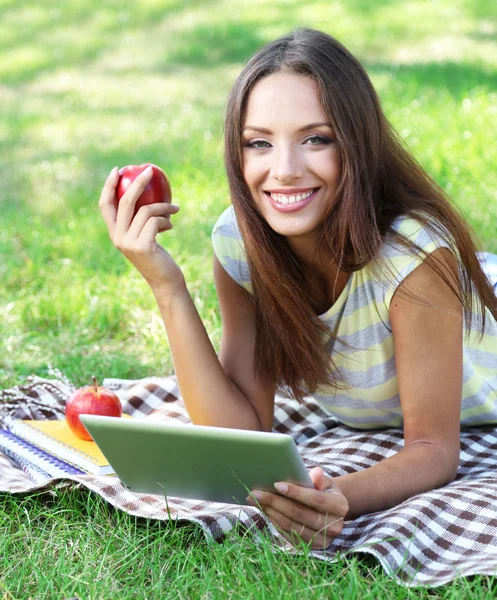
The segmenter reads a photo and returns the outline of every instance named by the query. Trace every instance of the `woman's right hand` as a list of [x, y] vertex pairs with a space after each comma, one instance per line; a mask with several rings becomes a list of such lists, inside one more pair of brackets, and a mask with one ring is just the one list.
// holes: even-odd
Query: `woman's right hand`
[[99, 207], [108, 230], [112, 242], [137, 269], [145, 279], [153, 290], [166, 287], [172, 289], [184, 282], [182, 271], [167, 251], [155, 241], [157, 234], [171, 229], [170, 215], [178, 212], [179, 206], [163, 202], [142, 206], [135, 215], [135, 205], [138, 199], [152, 178], [152, 171], [145, 170], [133, 181], [119, 201], [117, 199], [116, 189], [119, 178], [117, 166], [110, 173], [104, 185], [99, 202]]

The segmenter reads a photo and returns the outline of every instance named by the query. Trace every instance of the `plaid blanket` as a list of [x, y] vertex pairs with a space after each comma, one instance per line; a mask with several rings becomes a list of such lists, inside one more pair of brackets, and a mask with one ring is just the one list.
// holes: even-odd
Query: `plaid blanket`
[[[418, 495], [387, 511], [363, 516], [345, 524], [342, 534], [336, 538], [326, 551], [311, 551], [315, 558], [332, 561], [335, 556], [355, 552], [369, 553], [377, 558], [389, 576], [406, 586], [438, 586], [461, 576], [476, 574], [494, 574], [497, 570], [497, 429], [487, 427], [461, 432], [461, 461], [456, 481], [440, 489]], [[277, 398], [274, 430], [292, 435], [308, 467], [321, 466], [329, 476], [336, 476], [367, 468], [399, 451], [403, 443], [402, 430], [393, 430], [366, 432], [349, 429], [339, 424], [310, 399], [303, 404], [284, 398]], [[97, 493], [118, 509], [141, 517], [197, 523], [209, 537], [221, 541], [237, 523], [257, 534], [262, 531], [270, 532], [276, 537], [275, 552], [281, 547], [291, 549], [259, 510], [248, 506], [239, 506], [175, 498], [164, 499], [157, 496], [133, 493], [122, 486], [116, 477], [81, 475], [68, 478]], [[102, 383], [115, 391], [123, 403], [124, 411], [134, 417], [143, 418], [157, 410], [163, 412], [166, 422], [189, 422], [174, 376], [131, 381], [108, 379]], [[54, 419], [63, 417], [64, 403], [75, 387], [58, 372], [57, 379], [31, 378], [26, 385], [0, 392], [0, 422], [7, 414], [16, 418]], [[36, 481], [0, 452], [0, 491], [13, 493], [48, 488], [56, 483], [55, 479]]]

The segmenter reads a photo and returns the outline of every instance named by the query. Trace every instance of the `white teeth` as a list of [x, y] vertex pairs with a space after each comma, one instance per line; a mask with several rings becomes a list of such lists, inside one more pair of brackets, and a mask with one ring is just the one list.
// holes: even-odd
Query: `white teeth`
[[276, 194], [270, 193], [272, 199], [280, 203], [285, 204], [292, 204], [300, 201], [309, 197], [315, 190], [311, 190], [303, 194], [292, 195], [280, 194]]

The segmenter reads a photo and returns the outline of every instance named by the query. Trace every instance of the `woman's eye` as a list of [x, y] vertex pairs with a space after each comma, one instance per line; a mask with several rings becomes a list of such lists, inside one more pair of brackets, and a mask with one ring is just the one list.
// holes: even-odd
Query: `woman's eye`
[[266, 148], [270, 146], [271, 145], [267, 142], [263, 140], [251, 140], [253, 141], [249, 141], [244, 144], [247, 148], [248, 147], [259, 149]]
[[[304, 143], [309, 143], [309, 145], [325, 145], [333, 143], [333, 139], [326, 136], [320, 135], [313, 135], [304, 140]], [[259, 149], [266, 149], [271, 147], [270, 143], [264, 140], [252, 140], [244, 143], [244, 147]]]
[[319, 135], [314, 135], [308, 138], [307, 138], [306, 142], [311, 142], [310, 146], [311, 145], [325, 144], [329, 144], [333, 142], [333, 140], [332, 139], [325, 136]]

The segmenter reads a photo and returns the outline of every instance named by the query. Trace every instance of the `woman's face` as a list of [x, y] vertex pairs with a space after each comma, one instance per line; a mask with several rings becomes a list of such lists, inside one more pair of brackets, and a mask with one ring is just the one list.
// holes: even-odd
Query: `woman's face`
[[249, 95], [242, 131], [244, 176], [258, 209], [274, 231], [289, 238], [313, 239], [321, 227], [327, 207], [333, 202], [340, 177], [340, 167], [334, 132], [320, 102], [317, 83], [310, 78], [281, 72], [266, 77], [258, 81]]

